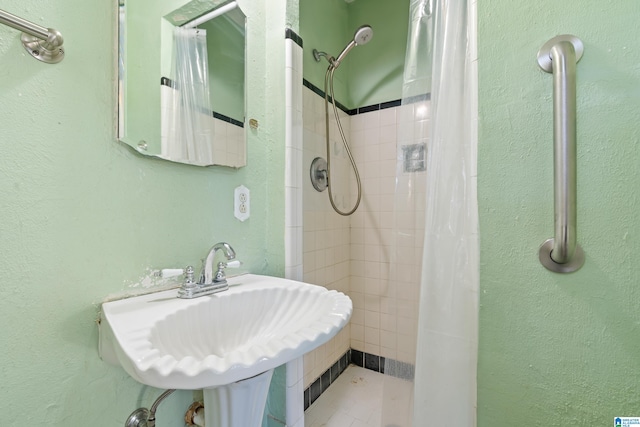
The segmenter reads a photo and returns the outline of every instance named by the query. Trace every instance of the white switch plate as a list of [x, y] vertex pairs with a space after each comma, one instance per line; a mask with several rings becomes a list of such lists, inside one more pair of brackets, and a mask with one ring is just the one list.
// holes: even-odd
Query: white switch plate
[[234, 214], [237, 219], [241, 221], [244, 221], [248, 219], [250, 215], [250, 193], [249, 189], [242, 185], [235, 189], [234, 194]]

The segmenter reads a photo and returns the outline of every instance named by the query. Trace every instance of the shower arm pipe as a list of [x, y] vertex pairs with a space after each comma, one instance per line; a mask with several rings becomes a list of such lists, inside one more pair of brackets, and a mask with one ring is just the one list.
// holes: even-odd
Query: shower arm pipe
[[[357, 167], [349, 146], [346, 142], [346, 138], [338, 116], [334, 92], [333, 81], [333, 73], [336, 67], [331, 64], [327, 69], [325, 76], [325, 125], [326, 135], [327, 167], [328, 194], [330, 202], [335, 212], [343, 216], [348, 216], [352, 214], [356, 211], [360, 204], [362, 191], [361, 186], [361, 181]], [[329, 90], [331, 98], [334, 114], [336, 118], [336, 122], [344, 147], [352, 166], [356, 180], [357, 186], [357, 199], [353, 208], [346, 212], [340, 210], [336, 205], [333, 199], [332, 189], [331, 166], [331, 160], [328, 107], [329, 101]]]
[[23, 32], [22, 39], [23, 46], [33, 57], [47, 63], [56, 63], [62, 60], [64, 56], [64, 52], [61, 47], [63, 43], [63, 38], [59, 31], [51, 28], [46, 28], [19, 17], [3, 10], [0, 10], [0, 23], [8, 26]]
[[550, 40], [538, 51], [538, 63], [543, 70], [553, 74], [553, 92], [554, 178], [554, 237], [544, 242], [539, 251], [540, 262], [549, 270], [560, 273], [571, 273], [581, 268], [584, 262], [584, 254], [577, 242], [577, 147], [576, 124], [576, 66], [583, 54], [583, 45], [579, 38], [569, 35], [561, 35]]

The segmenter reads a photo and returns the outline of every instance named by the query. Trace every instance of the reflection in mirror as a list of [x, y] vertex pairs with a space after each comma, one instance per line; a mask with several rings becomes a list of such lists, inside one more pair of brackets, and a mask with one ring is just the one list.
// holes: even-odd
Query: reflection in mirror
[[[246, 17], [235, 2], [215, 0], [194, 0], [185, 4], [183, 0], [119, 0], [119, 109], [118, 138], [143, 154], [178, 162], [203, 166], [214, 165], [240, 167], [246, 165], [246, 151], [244, 125], [245, 115], [245, 37]], [[186, 40], [188, 47], [181, 50], [179, 40]]]

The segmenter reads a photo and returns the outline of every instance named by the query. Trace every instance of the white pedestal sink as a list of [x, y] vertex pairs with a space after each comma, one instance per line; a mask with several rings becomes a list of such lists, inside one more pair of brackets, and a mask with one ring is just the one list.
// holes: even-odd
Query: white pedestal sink
[[261, 426], [268, 392], [273, 370], [268, 371], [252, 378], [211, 389], [203, 389], [205, 411], [205, 426], [223, 427], [238, 426]]
[[221, 293], [188, 300], [177, 298], [177, 289], [102, 304], [99, 351], [104, 361], [122, 367], [131, 377], [144, 384], [163, 389], [204, 389], [206, 427], [256, 427], [260, 425], [273, 369], [299, 357], [330, 340], [347, 324], [352, 312], [352, 301], [344, 294], [313, 285], [269, 276], [245, 275], [229, 279], [230, 289]]

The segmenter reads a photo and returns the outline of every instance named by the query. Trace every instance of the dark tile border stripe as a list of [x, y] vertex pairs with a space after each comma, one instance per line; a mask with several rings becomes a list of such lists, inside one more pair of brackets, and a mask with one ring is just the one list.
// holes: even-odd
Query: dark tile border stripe
[[290, 39], [293, 41], [302, 48], [303, 46], [303, 42], [302, 38], [291, 29], [290, 28], [286, 28], [285, 33], [285, 39]]
[[213, 117], [220, 120], [234, 125], [240, 127], [244, 128], [244, 123], [232, 118], [219, 113], [213, 111]]
[[[336, 101], [336, 106], [348, 115], [354, 115], [396, 107], [402, 105], [402, 99], [398, 99], [377, 104], [374, 104], [353, 109], [348, 109], [338, 101]], [[303, 85], [313, 91], [314, 93], [323, 98], [325, 97], [324, 91], [305, 79], [303, 79]], [[409, 104], [430, 99], [430, 93], [414, 96], [406, 99], [404, 104]], [[329, 97], [329, 101], [331, 102], [331, 97]]]
[[380, 103], [380, 110], [388, 108], [392, 108], [394, 107], [401, 106], [402, 104], [402, 100], [400, 99], [397, 100], [389, 101], [388, 102]]
[[[324, 99], [325, 97], [325, 92], [307, 80], [303, 78], [303, 85], [311, 90], [316, 94], [322, 98]], [[341, 110], [347, 114], [352, 115], [353, 115], [355, 110], [350, 110], [346, 108], [343, 104], [338, 101], [336, 101], [336, 106]], [[332, 102], [332, 98], [330, 96], [329, 98], [329, 102]]]
[[402, 379], [409, 380], [413, 380], [415, 373], [415, 369], [414, 365], [404, 362], [399, 361], [368, 353], [358, 351], [358, 350], [351, 349], [351, 363], [357, 366]]
[[351, 350], [348, 350], [328, 369], [307, 388], [304, 392], [304, 410], [306, 410], [323, 392], [327, 390], [331, 383], [332, 383], [344, 372], [351, 362]]
[[326, 391], [329, 387], [344, 371], [347, 367], [351, 364], [370, 370], [384, 374], [390, 375], [405, 380], [413, 380], [415, 375], [415, 367], [411, 364], [356, 350], [350, 349], [337, 361], [309, 386], [304, 392], [304, 410], [306, 411], [317, 399], [320, 395]]
[[[213, 117], [220, 120], [234, 125], [239, 127], [244, 128], [244, 123], [240, 121], [225, 115], [212, 111]], [[161, 77], [161, 85], [171, 87], [173, 87], [173, 83], [172, 80], [166, 77]]]

